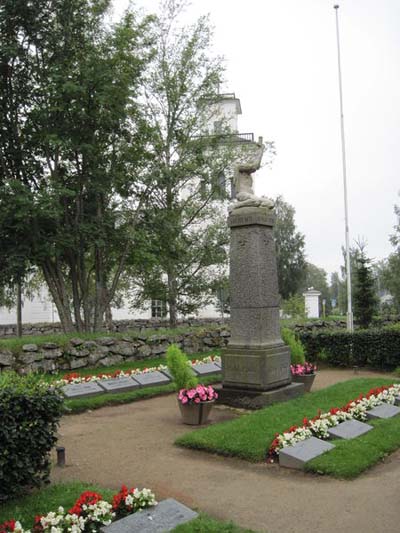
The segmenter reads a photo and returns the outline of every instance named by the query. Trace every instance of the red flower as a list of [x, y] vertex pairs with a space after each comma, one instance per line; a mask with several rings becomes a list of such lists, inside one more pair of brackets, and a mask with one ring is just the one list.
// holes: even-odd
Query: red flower
[[15, 528], [15, 523], [17, 522], [13, 519], [9, 520], [4, 522], [5, 523], [0, 524], [0, 533], [4, 533], [13, 532]]
[[70, 514], [77, 514], [79, 517], [84, 510], [82, 509], [83, 505], [90, 506], [88, 505], [93, 505], [97, 503], [103, 499], [101, 495], [98, 493], [90, 491], [84, 491], [80, 496], [73, 506], [68, 512]]

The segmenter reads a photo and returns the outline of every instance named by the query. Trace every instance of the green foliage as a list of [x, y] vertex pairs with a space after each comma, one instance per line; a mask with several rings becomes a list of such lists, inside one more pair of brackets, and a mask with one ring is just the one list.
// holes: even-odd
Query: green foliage
[[375, 292], [375, 283], [370, 264], [370, 260], [365, 256], [364, 247], [360, 245], [360, 253], [357, 259], [355, 272], [354, 273], [355, 277], [354, 304], [354, 313], [356, 321], [362, 328], [366, 328], [371, 324], [373, 317], [377, 310], [377, 298]]
[[146, 184], [138, 177], [146, 164], [147, 155], [145, 149], [147, 126], [139, 109], [138, 95], [143, 73], [149, 58], [148, 21], [128, 12], [118, 24], [110, 25], [108, 19], [109, 0], [39, 0], [31, 3], [6, 1], [0, 12], [0, 109], [1, 113], [0, 144], [0, 255], [5, 258], [0, 267], [0, 287], [5, 276], [9, 280], [22, 278], [28, 265], [35, 265], [41, 270], [57, 309], [65, 331], [99, 330], [104, 315], [114, 296], [129, 253], [133, 247], [135, 222]]
[[309, 332], [303, 332], [298, 335], [306, 350], [307, 359], [314, 361], [320, 359], [320, 354], [323, 353], [324, 360], [335, 366], [365, 366], [385, 370], [392, 370], [400, 364], [400, 326], [389, 326], [381, 329], [357, 330], [352, 333], [345, 331], [322, 331], [313, 333]]
[[302, 425], [303, 417], [312, 418], [317, 414], [319, 409], [326, 412], [332, 407], [345, 405], [348, 401], [355, 398], [361, 393], [367, 393], [371, 388], [394, 383], [392, 378], [359, 378], [336, 384], [324, 389], [310, 393], [296, 399], [272, 405], [230, 421], [216, 424], [184, 435], [177, 439], [176, 444], [189, 448], [202, 450], [226, 456], [234, 456], [254, 462], [261, 462], [265, 460], [268, 449], [277, 433], [283, 432], [293, 425]]
[[304, 364], [305, 360], [305, 355], [304, 348], [300, 340], [296, 339], [295, 333], [291, 330], [287, 328], [282, 328], [281, 333], [283, 341], [289, 346], [291, 355], [291, 364]]
[[275, 205], [274, 212], [276, 216], [276, 222], [274, 228], [274, 237], [276, 246], [279, 292], [283, 300], [287, 300], [297, 292], [302, 286], [304, 282], [306, 274], [305, 246], [304, 235], [297, 231], [294, 219], [295, 209], [289, 204], [285, 202], [282, 196], [278, 196], [275, 200]]
[[173, 0], [162, 3], [162, 10], [154, 24], [157, 46], [148, 73], [145, 90], [145, 116], [151, 132], [148, 143], [152, 163], [148, 169], [151, 190], [147, 196], [146, 213], [141, 222], [142, 262], [133, 264], [133, 274], [139, 287], [135, 294], [134, 306], [143, 305], [150, 298], [166, 301], [171, 326], [175, 326], [178, 313], [185, 315], [193, 313], [202, 305], [213, 301], [212, 291], [216, 268], [227, 263], [228, 232], [222, 207], [227, 195], [223, 177], [229, 172], [232, 160], [232, 149], [229, 143], [218, 143], [218, 135], [206, 136], [211, 116], [223, 70], [221, 60], [212, 54], [212, 34], [207, 17], [201, 17], [192, 25], [183, 27], [180, 20], [183, 2]]
[[303, 295], [296, 294], [287, 299], [282, 302], [281, 307], [283, 312], [285, 316], [288, 316], [293, 319], [297, 319], [304, 320], [306, 319], [305, 302]]
[[172, 375], [177, 390], [192, 388], [196, 386], [198, 382], [193, 371], [188, 364], [187, 358], [185, 355], [177, 345], [171, 344], [167, 350], [166, 359], [168, 368]]
[[63, 409], [63, 399], [57, 391], [52, 390], [36, 376], [32, 374], [23, 378], [12, 372], [3, 372], [0, 377], [0, 500], [10, 498], [27, 488], [39, 485], [48, 480], [50, 464], [48, 454], [56, 442], [56, 432]]

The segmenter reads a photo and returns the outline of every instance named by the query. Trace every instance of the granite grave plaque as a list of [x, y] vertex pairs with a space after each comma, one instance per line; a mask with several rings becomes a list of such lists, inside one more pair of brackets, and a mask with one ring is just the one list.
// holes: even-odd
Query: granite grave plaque
[[102, 380], [98, 382], [101, 387], [108, 393], [115, 393], [127, 391], [135, 389], [140, 387], [140, 384], [136, 380], [131, 377], [126, 377], [122, 378], [116, 378], [112, 379]]
[[163, 373], [159, 371], [153, 371], [151, 372], [135, 375], [135, 380], [143, 387], [151, 386], [155, 386], [167, 384], [172, 380]]
[[86, 382], [88, 383], [71, 384], [67, 385], [62, 388], [63, 393], [67, 399], [77, 399], [77, 398], [93, 396], [99, 394], [104, 393], [104, 390], [99, 386], [97, 382]]
[[189, 508], [174, 499], [167, 499], [160, 502], [156, 507], [145, 509], [140, 512], [135, 513], [112, 523], [111, 525], [101, 528], [102, 533], [154, 533], [169, 532], [179, 525], [194, 519], [199, 515]]
[[221, 368], [218, 366], [213, 362], [212, 363], [208, 363], [198, 364], [193, 365], [192, 368], [197, 375], [200, 376], [205, 376], [221, 372]]
[[381, 419], [385, 419], [390, 418], [399, 414], [400, 412], [400, 407], [385, 403], [384, 403], [366, 412], [368, 418], [372, 419], [376, 418]]
[[291, 446], [286, 447], [280, 450], [279, 455], [279, 464], [284, 467], [298, 469], [302, 469], [305, 463], [326, 452], [334, 448], [334, 445], [330, 443], [314, 437], [311, 437], [307, 439], [299, 442]]
[[331, 437], [344, 439], [348, 440], [360, 436], [374, 428], [369, 425], [359, 421], [353, 419], [351, 420], [347, 420], [334, 427], [328, 429], [328, 432]]

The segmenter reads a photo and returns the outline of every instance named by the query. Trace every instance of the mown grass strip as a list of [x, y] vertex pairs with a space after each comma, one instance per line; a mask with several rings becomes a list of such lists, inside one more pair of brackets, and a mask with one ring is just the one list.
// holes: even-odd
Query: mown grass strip
[[196, 519], [176, 527], [172, 531], [175, 533], [255, 533], [254, 531], [236, 526], [235, 523], [216, 520], [204, 514], [200, 514]]
[[325, 389], [307, 394], [300, 398], [277, 404], [233, 420], [213, 425], [182, 436], [175, 443], [186, 448], [198, 449], [226, 456], [234, 456], [254, 462], [259, 462], [265, 460], [268, 449], [276, 433], [281, 433], [293, 425], [301, 425], [304, 417], [310, 418], [315, 416], [319, 409], [326, 412], [332, 407], [340, 407], [356, 397], [361, 393], [367, 393], [371, 388], [393, 383], [393, 378], [365, 378], [355, 379], [333, 385]]
[[312, 460], [305, 465], [305, 471], [331, 475], [339, 478], [350, 479], [357, 476], [371, 466], [375, 464], [400, 447], [400, 415], [389, 419], [368, 421], [368, 423], [375, 427], [369, 433], [351, 440], [341, 440], [337, 439], [332, 441], [335, 445], [335, 449]]
[[59, 484], [51, 485], [38, 490], [34, 490], [31, 494], [0, 504], [0, 523], [12, 519], [19, 520], [25, 529], [32, 528], [33, 522], [36, 515], [46, 514], [51, 511], [56, 511], [60, 505], [67, 509], [71, 508], [81, 493], [87, 490], [99, 492], [106, 500], [110, 501], [112, 497], [117, 491], [101, 488], [88, 483], [76, 482], [71, 482]]
[[[176, 391], [174, 383], [155, 387], [147, 387], [126, 392], [120, 393], [107, 393], [92, 397], [69, 400], [65, 400], [66, 414], [78, 414], [88, 410], [92, 410], [107, 406], [118, 405], [129, 403], [140, 400], [162, 395], [169, 394]], [[202, 378], [201, 377], [201, 382], [208, 385], [209, 384], [221, 382], [221, 376], [207, 376]]]
[[[35, 491], [31, 494], [2, 504], [0, 507], [0, 524], [7, 520], [14, 519], [20, 521], [22, 525], [25, 529], [32, 528], [35, 516], [45, 514], [51, 511], [56, 511], [60, 505], [66, 510], [72, 507], [76, 500], [83, 491], [90, 490], [100, 493], [105, 500], [111, 501], [112, 496], [118, 491], [103, 488], [95, 485], [79, 482], [68, 482], [70, 483], [55, 484]], [[194, 520], [177, 527], [173, 531], [177, 533], [255, 533], [250, 530], [240, 528], [232, 523], [223, 522], [215, 520], [204, 514], [200, 514], [200, 516]]]

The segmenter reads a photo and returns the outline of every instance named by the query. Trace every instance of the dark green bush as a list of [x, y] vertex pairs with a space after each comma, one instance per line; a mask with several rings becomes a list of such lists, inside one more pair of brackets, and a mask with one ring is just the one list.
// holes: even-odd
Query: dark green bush
[[0, 376], [0, 501], [17, 495], [24, 489], [39, 485], [48, 480], [50, 467], [49, 454], [57, 439], [56, 432], [63, 408], [63, 400], [61, 394], [55, 390], [51, 390], [39, 377], [32, 374], [23, 377], [11, 372], [3, 372]]
[[392, 370], [400, 365], [400, 326], [390, 326], [385, 328], [357, 330], [353, 333], [345, 331], [333, 331], [305, 332], [300, 333], [300, 338], [306, 350], [307, 359], [315, 361], [321, 359], [335, 366], [364, 366], [384, 370]]

